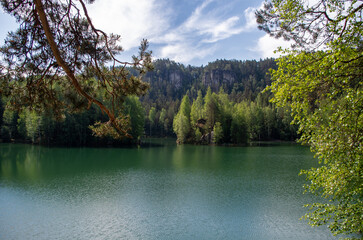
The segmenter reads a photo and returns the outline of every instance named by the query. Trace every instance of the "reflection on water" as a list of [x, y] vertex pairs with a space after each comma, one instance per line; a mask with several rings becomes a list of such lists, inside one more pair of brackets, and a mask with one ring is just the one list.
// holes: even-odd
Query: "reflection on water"
[[16, 145], [7, 145], [7, 147], [1, 149], [0, 155], [1, 159], [1, 176], [5, 179], [10, 179], [8, 180], [17, 179], [21, 179], [29, 181], [34, 181], [39, 178], [42, 173], [41, 169], [41, 165], [39, 157], [39, 152], [32, 146], [27, 147], [29, 148], [20, 147]]
[[308, 149], [295, 145], [275, 145], [263, 147], [236, 147], [194, 146], [190, 145], [176, 146], [173, 141], [157, 140], [153, 144], [143, 148], [117, 149], [67, 148], [46, 148], [35, 146], [7, 144], [0, 144], [0, 239], [320, 239], [334, 239], [326, 228], [311, 228], [304, 222], [298, 220], [304, 212], [302, 205], [310, 201], [312, 196], [302, 195], [304, 179], [298, 176], [300, 169], [311, 167], [314, 162]]

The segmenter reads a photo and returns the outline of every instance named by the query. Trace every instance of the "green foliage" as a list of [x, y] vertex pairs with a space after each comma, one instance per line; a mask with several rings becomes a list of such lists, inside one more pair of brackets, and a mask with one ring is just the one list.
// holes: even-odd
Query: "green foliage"
[[4, 105], [1, 95], [0, 96], [0, 139], [1, 137], [1, 130], [3, 123], [3, 115], [5, 108], [4, 110]]
[[161, 135], [164, 136], [164, 133], [168, 131], [168, 124], [167, 113], [165, 108], [162, 108], [161, 113], [160, 111], [159, 122], [161, 126]]
[[[123, 102], [126, 96], [133, 95], [144, 95], [149, 85], [142, 81], [142, 77], [147, 71], [152, 69], [151, 52], [147, 50], [149, 43], [145, 40], [141, 41], [138, 57], [133, 57], [132, 63], [122, 62], [115, 58], [123, 51], [119, 44], [120, 35], [107, 34], [94, 26], [87, 11], [85, 1], [65, 1], [50, 0], [44, 1], [38, 0], [32, 1], [0, 0], [3, 11], [15, 17], [20, 27], [15, 31], [8, 34], [4, 44], [0, 49], [1, 58], [0, 75], [0, 95], [8, 98], [8, 106], [19, 112], [27, 108], [34, 110], [40, 115], [47, 111], [60, 119], [67, 113], [84, 110], [94, 104], [102, 110], [108, 117], [108, 122], [99, 123], [91, 129], [95, 130], [95, 135], [100, 136], [104, 133], [116, 137], [115, 132], [122, 138], [129, 135], [126, 130], [128, 125], [125, 116], [120, 116]], [[137, 74], [131, 75], [128, 66], [133, 67]], [[109, 127], [115, 130], [102, 131]], [[105, 68], [106, 64], [112, 66]]]
[[[197, 120], [205, 117], [203, 112], [204, 104], [204, 97], [206, 93], [209, 86], [212, 92], [218, 93], [217, 106], [221, 107], [219, 115], [218, 120], [222, 125], [224, 133], [224, 137], [223, 142], [230, 142], [230, 130], [231, 114], [227, 112], [231, 110], [231, 104], [243, 101], [255, 101], [260, 94], [259, 101], [263, 106], [268, 105], [269, 93], [261, 94], [260, 93], [270, 81], [270, 77], [267, 73], [269, 68], [276, 68], [276, 64], [273, 59], [253, 60], [240, 61], [234, 60], [218, 60], [211, 62], [207, 65], [198, 67], [177, 63], [168, 59], [159, 59], [154, 62], [155, 70], [147, 73], [143, 79], [150, 84], [150, 88], [147, 94], [140, 99], [147, 113], [153, 106], [156, 110], [156, 116], [160, 116], [163, 107], [167, 114], [163, 125], [160, 121], [160, 119], [156, 119], [152, 132], [152, 136], [166, 136], [175, 137], [172, 126], [173, 124], [173, 119], [179, 110], [181, 99], [186, 94], [189, 96], [190, 100], [194, 99], [191, 112], [191, 127], [194, 128]], [[271, 136], [272, 139], [277, 137], [279, 132], [277, 129]], [[220, 90], [222, 87], [225, 97], [221, 98]], [[145, 124], [146, 131], [149, 135], [149, 124]], [[229, 104], [225, 105], [225, 99], [230, 100]], [[194, 137], [195, 133], [195, 128], [191, 135]], [[129, 70], [134, 74], [138, 74], [131, 69]], [[204, 136], [205, 131], [200, 129]]]
[[152, 107], [149, 111], [148, 117], [149, 123], [149, 132], [151, 137], [152, 130], [155, 126], [153, 125], [155, 125], [156, 117], [156, 111], [155, 107]]
[[190, 119], [190, 114], [191, 110], [189, 98], [186, 94], [182, 100], [179, 111], [175, 117], [173, 123], [173, 129], [177, 136], [179, 144], [180, 143], [184, 143], [189, 139], [187, 139], [190, 135], [191, 134]]
[[129, 133], [131, 134], [133, 141], [137, 140], [138, 139], [143, 135], [144, 131], [145, 116], [145, 112], [143, 107], [137, 96], [128, 96], [125, 100], [124, 104], [123, 114], [127, 116], [129, 116], [130, 125], [130, 129]]
[[274, 125], [276, 121], [276, 116], [274, 111], [275, 110], [269, 107], [264, 107], [262, 110], [264, 117], [264, 126], [267, 128], [263, 130], [265, 131], [263, 132], [267, 133], [267, 138], [271, 138], [272, 134], [272, 130], [274, 129]]
[[186, 95], [185, 95], [182, 100], [181, 102], [180, 109], [180, 113], [187, 117], [189, 120], [190, 118], [191, 109], [189, 97]]
[[1, 134], [2, 138], [6, 141], [9, 141], [17, 137], [18, 137], [17, 122], [18, 116], [19, 118], [18, 114], [11, 110], [7, 108], [5, 108], [5, 110], [3, 113], [3, 124], [1, 130]]
[[[103, 123], [101, 121], [97, 121], [92, 125], [88, 127], [93, 131], [93, 135], [102, 138], [106, 138], [108, 137], [113, 139], [124, 140], [125, 136], [120, 135], [116, 129], [112, 127], [112, 123], [111, 122], [107, 122]], [[116, 121], [116, 122], [118, 126], [122, 126], [123, 129], [128, 133], [131, 129], [130, 123], [129, 116], [120, 116], [114, 120]], [[72, 125], [74, 126], [75, 125], [71, 123], [68, 125]], [[67, 118], [70, 119], [72, 118]]]
[[152, 107], [149, 112], [148, 117], [149, 120], [151, 124], [154, 124], [156, 119], [156, 111], [155, 107]]
[[29, 111], [29, 112], [27, 115], [25, 123], [26, 127], [26, 131], [27, 135], [31, 140], [33, 143], [36, 142], [36, 138], [37, 136], [40, 137], [40, 135], [39, 131], [42, 123], [41, 122], [42, 119], [41, 118], [35, 111]]
[[[295, 137], [289, 137], [295, 130], [290, 128], [289, 116], [284, 110], [280, 110], [268, 105], [267, 100], [270, 94], [258, 94], [258, 90], [268, 81], [264, 71], [274, 65], [271, 59], [257, 61], [236, 61], [218, 60], [209, 64], [205, 67], [197, 67], [185, 66], [166, 60], [156, 60], [156, 72], [148, 73], [147, 77], [156, 74], [159, 79], [152, 79], [150, 93], [140, 98], [141, 105], [145, 109], [143, 113], [135, 98], [125, 97], [120, 112], [124, 118], [118, 120], [133, 138], [131, 139], [120, 138], [116, 136], [117, 132], [109, 131], [112, 127], [103, 125], [108, 124], [108, 118], [103, 112], [93, 105], [88, 109], [87, 101], [82, 98], [67, 85], [70, 90], [65, 90], [61, 100], [69, 106], [69, 112], [62, 114], [58, 119], [54, 118], [53, 110], [49, 109], [37, 114], [41, 118], [39, 127], [35, 133], [34, 141], [41, 144], [50, 145], [81, 146], [95, 146], [136, 142], [143, 131], [140, 124], [133, 125], [135, 121], [141, 123], [141, 117], [134, 120], [132, 115], [137, 116], [146, 115], [145, 132], [151, 136], [175, 136], [173, 129], [173, 120], [176, 116], [181, 106], [186, 116], [190, 109], [189, 125], [184, 123], [190, 130], [184, 133], [185, 137], [184, 142], [192, 142], [206, 144], [212, 143], [211, 133], [214, 128], [216, 122], [220, 122], [223, 132], [220, 143], [229, 143], [244, 144], [248, 141], [272, 139], [293, 140]], [[9, 109], [5, 115], [11, 114], [14, 118], [6, 124], [1, 125], [2, 132], [1, 139], [5, 141], [32, 141], [31, 137], [27, 136], [26, 122], [28, 109], [19, 113]], [[203, 91], [205, 94], [210, 83], [202, 81], [208, 72], [231, 75], [237, 77], [225, 88], [222, 80], [219, 84], [217, 79], [212, 80], [218, 82], [209, 88], [209, 119], [210, 123], [208, 127], [202, 124], [197, 126], [197, 120], [206, 120], [205, 111], [208, 105], [204, 103]], [[254, 138], [250, 138], [249, 128], [245, 116], [250, 109], [251, 101], [256, 96], [255, 102], [263, 113], [259, 121], [261, 134]], [[112, 108], [112, 102], [107, 96], [105, 89], [97, 88], [95, 95], [104, 102], [107, 107]], [[88, 88], [92, 89], [97, 86], [97, 80], [93, 77], [82, 76]], [[180, 94], [189, 96], [188, 101], [194, 99], [191, 107], [185, 108], [186, 100], [181, 104], [181, 99], [176, 98]], [[240, 104], [240, 98], [245, 103], [243, 117], [237, 115], [236, 105]], [[173, 85], [173, 96], [168, 95], [168, 91], [163, 91], [179, 80], [181, 85]], [[265, 111], [270, 111], [274, 120], [273, 124], [267, 122]], [[7, 98], [4, 102], [3, 108], [12, 104]], [[96, 123], [98, 128], [94, 126], [94, 134], [88, 126]], [[185, 79], [176, 77], [179, 74], [184, 74]], [[110, 135], [117, 137], [120, 141], [111, 139]], [[220, 91], [217, 93], [212, 92], [215, 88]], [[134, 129], [139, 129], [137, 134], [133, 133]], [[129, 69], [134, 75], [138, 72]], [[102, 138], [95, 138], [95, 133]], [[126, 107], [126, 102], [132, 105]], [[233, 89], [235, 93], [229, 93]]]
[[231, 125], [231, 139], [233, 143], [246, 144], [248, 141], [248, 129], [247, 125], [246, 116], [245, 116], [247, 108], [247, 104], [245, 102], [243, 103], [235, 104], [233, 110], [232, 120]]
[[[204, 97], [205, 104], [202, 100], [203, 98], [201, 92], [193, 102], [190, 113], [190, 122], [195, 124], [190, 126], [183, 121], [188, 118], [189, 106], [189, 98], [185, 95], [180, 106], [179, 111], [174, 120], [174, 131], [178, 138], [178, 143], [192, 142], [206, 144], [215, 143], [219, 144], [224, 143], [245, 144], [249, 141], [278, 139], [283, 140], [292, 140], [296, 139], [296, 128], [290, 125], [290, 114], [282, 114], [285, 110], [276, 109], [271, 106], [259, 106], [254, 102], [245, 101], [240, 103], [235, 103], [229, 100], [229, 96], [221, 88], [218, 94], [212, 93], [210, 87]], [[186, 129], [181, 129], [183, 125]]]
[[[363, 5], [357, 1], [346, 2], [332, 1], [322, 1], [312, 6], [308, 7], [297, 1], [274, 1], [263, 11], [257, 13], [262, 28], [273, 35], [293, 39], [301, 49], [289, 50], [284, 51], [285, 56], [278, 59], [278, 69], [272, 72], [273, 83], [268, 89], [272, 91], [274, 95], [272, 101], [282, 107], [290, 107], [294, 123], [298, 124], [301, 135], [300, 142], [309, 144], [322, 166], [303, 172], [311, 184], [306, 185], [306, 190], [325, 198], [324, 203], [307, 204], [310, 210], [305, 216], [311, 225], [316, 226], [327, 224], [334, 235], [341, 234], [351, 234], [349, 238], [362, 238], [363, 226], [363, 186], [362, 159], [363, 121], [362, 112], [363, 106], [362, 83], [363, 56], [362, 49], [362, 13]], [[318, 44], [326, 43], [326, 51], [305, 51], [311, 49]], [[268, 25], [273, 20], [277, 20], [277, 29], [271, 29]]]
[[199, 129], [200, 128], [196, 128], [195, 131], [194, 136], [195, 134], [195, 142], [197, 143], [201, 140], [202, 134]]
[[26, 139], [28, 138], [27, 134], [26, 123], [26, 119], [27, 115], [25, 111], [23, 111], [23, 112], [19, 114], [17, 121], [17, 128], [19, 135], [22, 139]]
[[21, 138], [25, 139], [29, 139], [32, 143], [36, 143], [36, 137], [40, 137], [40, 132], [41, 122], [42, 120], [40, 116], [34, 111], [32, 111], [28, 109], [25, 110], [19, 114], [19, 117], [17, 121], [17, 126], [18, 132]]
[[223, 138], [223, 129], [220, 122], [216, 122], [216, 123], [213, 128], [213, 142], [219, 144], [217, 143], [221, 143], [221, 141]]
[[197, 99], [194, 101], [191, 107], [190, 120], [191, 118], [191, 124], [195, 129], [195, 126], [197, 122], [198, 119], [202, 119], [203, 117], [203, 99], [201, 90], [199, 90], [198, 93]]
[[[123, 115], [128, 117], [123, 120], [127, 124], [124, 128], [129, 128], [129, 132], [133, 138], [126, 138], [120, 139], [116, 132], [106, 132], [115, 128], [103, 128], [102, 123], [97, 131], [102, 131], [102, 138], [94, 137], [95, 132], [90, 131], [89, 126], [107, 120], [107, 117], [93, 105], [89, 110], [70, 114], [66, 113], [62, 120], [56, 120], [51, 113], [46, 112], [39, 116], [34, 110], [26, 109], [19, 114], [8, 108], [4, 113], [5, 122], [1, 127], [1, 139], [6, 142], [11, 141], [24, 141], [51, 146], [53, 145], [72, 146], [102, 146], [111, 144], [115, 145], [120, 144], [131, 144], [137, 142], [139, 138], [144, 133], [145, 112], [137, 96], [130, 96], [125, 99], [123, 110]], [[104, 137], [108, 134], [114, 134], [114, 136]]]
[[207, 92], [204, 99], [204, 116], [207, 121], [206, 126], [206, 128], [212, 130], [217, 119], [218, 120], [218, 114], [219, 112], [217, 98], [215, 93], [212, 94], [211, 92], [211, 88], [208, 88]]
[[[139, 99], [146, 112], [145, 131], [149, 136], [175, 136], [173, 129], [173, 120], [179, 110], [182, 96], [187, 95], [190, 100], [194, 99], [190, 111], [190, 130], [186, 135], [185, 142], [195, 142], [207, 144], [212, 143], [211, 134], [216, 122], [220, 122], [223, 130], [223, 137], [219, 142], [243, 144], [250, 140], [259, 140], [256, 138], [244, 138], [249, 135], [245, 117], [240, 123], [235, 118], [235, 105], [243, 100], [249, 106], [251, 101], [256, 101], [259, 107], [270, 109], [274, 116], [275, 121], [272, 128], [265, 127], [265, 117], [258, 122], [262, 124], [260, 138], [264, 140], [277, 139], [290, 140], [295, 138], [287, 138], [294, 130], [289, 130], [290, 123], [286, 119], [287, 115], [267, 105], [268, 94], [258, 94], [259, 90], [263, 88], [270, 79], [266, 74], [267, 69], [276, 65], [272, 59], [256, 61], [236, 61], [218, 60], [203, 67], [196, 67], [186, 66], [167, 60], [155, 60], [155, 72], [149, 72], [143, 79], [149, 82], [151, 87], [149, 93]], [[69, 107], [69, 111], [60, 115], [58, 119], [54, 119], [53, 109], [47, 109], [42, 113], [37, 113], [41, 118], [41, 124], [34, 140], [39, 140], [41, 144], [52, 145], [81, 146], [89, 146], [109, 144], [115, 144], [119, 142], [110, 138], [112, 134], [116, 137], [116, 132], [105, 130], [111, 126], [102, 126], [108, 123], [108, 117], [93, 105], [88, 109], [88, 103], [73, 90], [69, 84], [65, 82], [66, 89], [60, 99]], [[0, 136], [4, 141], [17, 140], [31, 140], [27, 137], [25, 124], [26, 116], [19, 115], [15, 111], [11, 111], [14, 115], [14, 121], [1, 128], [6, 137]], [[95, 96], [103, 102], [108, 108], [112, 108], [112, 103], [104, 88], [97, 87], [98, 82], [92, 73], [80, 76], [89, 90], [96, 88]], [[135, 122], [130, 118], [118, 119], [125, 129], [129, 129], [129, 136], [135, 136], [132, 132], [135, 127], [130, 126]], [[208, 125], [196, 127], [197, 120], [207, 119], [204, 112], [207, 107], [210, 115]], [[102, 138], [96, 139], [88, 126], [99, 122], [98, 128], [93, 128]], [[209, 86], [210, 104], [205, 105], [203, 97]], [[119, 110], [123, 116], [129, 115], [123, 103], [123, 109]], [[231, 77], [229, 84], [224, 84], [222, 76]], [[129, 140], [122, 138], [120, 142], [135, 142], [137, 137]], [[110, 73], [107, 68], [103, 68], [105, 76]], [[127, 68], [133, 74], [139, 74], [134, 69]], [[9, 99], [4, 101], [4, 109], [6, 104], [11, 105]], [[13, 129], [11, 133], [12, 137], [9, 136], [9, 128]], [[126, 96], [121, 102], [129, 101]], [[55, 86], [59, 91], [63, 86]], [[267, 129], [271, 130], [271, 134], [267, 134]], [[211, 82], [203, 81], [210, 78]], [[207, 77], [212, 73], [213, 78]], [[237, 132], [241, 137], [236, 137]]]
[[262, 127], [264, 122], [262, 110], [259, 106], [258, 106], [253, 101], [247, 109], [246, 114], [247, 127], [248, 125], [249, 138], [252, 139], [261, 140], [262, 131]]
[[180, 112], [175, 116], [173, 123], [173, 130], [176, 134], [177, 136], [177, 140], [179, 144], [186, 143], [190, 128], [189, 120], [185, 115]]
[[[280, 105], [290, 104], [294, 118], [294, 122], [298, 124], [301, 135], [301, 142], [309, 144], [316, 155], [324, 165], [304, 172], [310, 181], [310, 185], [306, 186], [308, 191], [321, 195], [330, 200], [327, 204], [310, 204], [312, 212], [307, 214], [306, 217], [312, 225], [321, 225], [327, 223], [334, 234], [363, 232], [362, 175], [362, 158], [363, 122], [362, 111], [363, 107], [362, 84], [354, 75], [355, 68], [344, 63], [348, 59], [355, 59], [359, 56], [356, 52], [338, 48], [324, 52], [291, 54], [279, 60], [279, 69], [273, 73], [275, 81], [270, 88], [275, 94], [273, 101]], [[291, 60], [296, 64], [290, 64]], [[353, 73], [353, 77], [347, 76]], [[316, 59], [320, 59], [317, 63]]]
[[166, 117], [167, 112], [166, 114], [166, 109], [164, 108], [163, 107], [160, 113], [159, 120], [159, 121], [162, 125], [165, 121]]
[[219, 107], [219, 120], [221, 124], [223, 130], [223, 134], [221, 139], [218, 141], [223, 142], [229, 142], [231, 141], [230, 137], [231, 133], [231, 125], [233, 118], [233, 102], [230, 101], [229, 98], [228, 94], [223, 91], [225, 90], [221, 87], [218, 94], [217, 95], [217, 99]]
[[168, 59], [159, 59], [154, 62], [155, 71], [148, 72], [143, 79], [150, 84], [150, 88], [147, 94], [141, 99], [147, 111], [153, 106], [159, 111], [164, 107], [165, 109], [165, 103], [170, 103], [166, 105], [176, 104], [176, 101], [180, 101], [187, 91], [190, 91], [189, 97], [195, 99], [200, 91], [205, 95], [209, 86], [212, 92], [218, 92], [222, 86], [226, 94], [231, 95], [230, 101], [238, 102], [245, 100], [254, 101], [260, 91], [264, 89], [267, 84], [270, 84], [270, 76], [266, 74], [270, 68], [276, 69], [276, 64], [274, 59], [252, 60], [243, 61], [231, 60], [217, 60], [205, 66], [196, 67], [192, 66], [187, 66], [172, 61]]

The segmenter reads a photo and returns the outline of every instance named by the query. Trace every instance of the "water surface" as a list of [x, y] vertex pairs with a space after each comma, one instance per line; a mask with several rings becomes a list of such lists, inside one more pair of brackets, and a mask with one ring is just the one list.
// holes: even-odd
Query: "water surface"
[[334, 239], [326, 227], [312, 228], [304, 221], [299, 219], [304, 213], [303, 204], [313, 201], [312, 196], [302, 194], [304, 177], [298, 175], [300, 169], [307, 169], [314, 165], [315, 161], [308, 148], [292, 144], [276, 144], [260, 147], [236, 147], [194, 146], [190, 145], [176, 146], [173, 141], [156, 140], [158, 144], [149, 147], [124, 149], [100, 148], [48, 148], [26, 145], [0, 144], [0, 239], [238, 239], [261, 240], [280, 239], [309, 240]]

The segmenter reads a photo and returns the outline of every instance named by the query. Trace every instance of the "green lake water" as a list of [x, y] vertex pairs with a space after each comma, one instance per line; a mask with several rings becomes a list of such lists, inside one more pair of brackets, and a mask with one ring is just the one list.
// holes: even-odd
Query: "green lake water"
[[308, 148], [293, 144], [273, 144], [264, 146], [244, 147], [197, 146], [190, 145], [177, 146], [174, 140], [154, 140], [155, 144], [138, 148], [48, 148], [28, 145], [8, 144], [0, 144], [0, 239], [6, 240], [13, 239], [147, 239], [194, 239], [299, 240], [313, 240], [334, 239], [326, 227], [312, 228], [303, 220], [298, 220], [305, 212], [303, 205], [314, 200], [312, 196], [303, 194], [304, 176], [298, 176], [300, 169], [307, 169], [317, 164]]

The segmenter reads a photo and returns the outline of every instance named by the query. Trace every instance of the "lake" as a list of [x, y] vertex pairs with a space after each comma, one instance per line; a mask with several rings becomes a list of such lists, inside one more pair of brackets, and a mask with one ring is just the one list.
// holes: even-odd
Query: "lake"
[[53, 148], [16, 144], [0, 144], [0, 239], [175, 239], [203, 239], [292, 240], [310, 240], [335, 239], [326, 227], [312, 228], [303, 220], [299, 220], [306, 210], [303, 205], [314, 200], [312, 195], [303, 194], [304, 176], [298, 176], [300, 169], [307, 169], [317, 164], [308, 148], [293, 144], [271, 144], [263, 146], [239, 147], [176, 145], [174, 140], [156, 140], [152, 144], [139, 148]]

